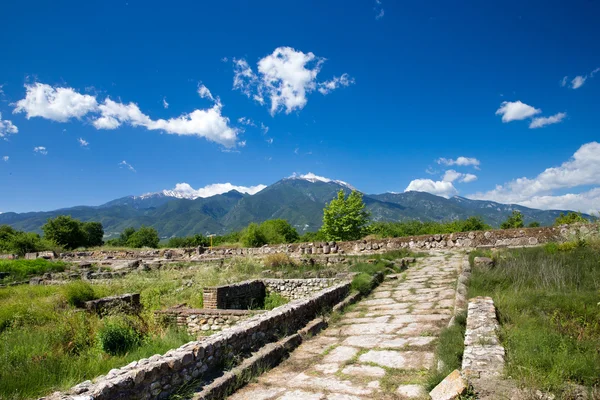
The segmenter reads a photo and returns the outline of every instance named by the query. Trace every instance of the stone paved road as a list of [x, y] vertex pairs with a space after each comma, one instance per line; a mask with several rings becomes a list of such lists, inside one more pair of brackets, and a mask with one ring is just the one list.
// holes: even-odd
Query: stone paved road
[[290, 358], [277, 367], [259, 377], [257, 381], [241, 389], [229, 398], [235, 400], [314, 400], [400, 399], [428, 397], [421, 385], [425, 381], [429, 369], [435, 367], [434, 352], [439, 331], [448, 324], [453, 312], [456, 282], [464, 256], [458, 253], [437, 253], [419, 260], [416, 266], [411, 267], [396, 280], [386, 280], [366, 299], [360, 302], [319, 335], [305, 342], [291, 354]]

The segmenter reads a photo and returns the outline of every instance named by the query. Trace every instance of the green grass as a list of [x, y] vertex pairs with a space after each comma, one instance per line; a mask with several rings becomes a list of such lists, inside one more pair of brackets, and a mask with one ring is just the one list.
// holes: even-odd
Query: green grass
[[290, 301], [289, 300], [278, 293], [276, 292], [267, 292], [267, 293], [264, 300], [264, 307], [262, 307], [266, 310], [271, 310], [282, 305], [286, 304]]
[[529, 249], [507, 250], [498, 254], [496, 267], [490, 270], [474, 269], [469, 284], [469, 296], [491, 296], [496, 304], [501, 324], [500, 337], [507, 351], [506, 373], [523, 385], [531, 388], [550, 391], [560, 395], [568, 382], [591, 387], [600, 387], [600, 247], [597, 243], [589, 245], [581, 244], [573, 246], [561, 246], [561, 250], [552, 245]]
[[0, 260], [0, 272], [4, 272], [9, 273], [9, 276], [1, 280], [0, 283], [4, 283], [25, 280], [29, 277], [43, 275], [44, 273], [63, 272], [69, 264], [61, 261], [51, 261], [44, 259], [27, 260], [21, 259], [15, 260]]
[[428, 392], [436, 386], [448, 375], [456, 369], [461, 369], [464, 346], [464, 336], [466, 325], [466, 313], [461, 313], [456, 315], [455, 320], [455, 324], [442, 330], [439, 337], [436, 350], [436, 360], [442, 361], [443, 367], [439, 370], [435, 367], [427, 377], [426, 388]]

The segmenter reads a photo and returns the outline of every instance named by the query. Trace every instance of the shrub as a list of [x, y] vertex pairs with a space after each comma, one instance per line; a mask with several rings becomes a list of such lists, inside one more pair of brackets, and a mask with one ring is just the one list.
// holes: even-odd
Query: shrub
[[266, 220], [260, 224], [259, 228], [265, 237], [268, 244], [292, 243], [298, 241], [299, 235], [295, 228], [285, 220], [282, 219]]
[[573, 212], [568, 212], [566, 215], [562, 213], [556, 219], [554, 225], [572, 224], [577, 223], [590, 223], [587, 219], [583, 217], [581, 213]]
[[372, 289], [372, 278], [369, 274], [362, 272], [354, 277], [351, 284], [351, 288], [359, 292], [363, 295], [366, 295], [370, 293]]
[[104, 323], [98, 333], [98, 338], [101, 349], [108, 354], [113, 355], [119, 355], [124, 354], [137, 347], [141, 344], [142, 335], [140, 334], [131, 321], [123, 317], [109, 317], [104, 319]]
[[527, 227], [532, 228], [539, 227], [542, 225], [539, 222], [535, 221], [532, 222], [527, 225]]
[[265, 267], [273, 269], [281, 268], [287, 266], [294, 265], [293, 261], [287, 254], [281, 253], [277, 253], [273, 254], [268, 254], [263, 260]]
[[135, 231], [127, 236], [126, 245], [130, 247], [136, 248], [149, 247], [153, 248], [157, 248], [160, 241], [157, 230], [151, 227], [142, 226], [139, 230]]
[[413, 236], [429, 234], [442, 234], [447, 233], [489, 230], [493, 228], [484, 222], [481, 217], [472, 216], [464, 220], [460, 220], [447, 222], [438, 222], [430, 221], [422, 222], [417, 220], [400, 222], [375, 222], [370, 225], [370, 231], [375, 235], [382, 237], [396, 237]]
[[332, 199], [326, 206], [324, 210], [322, 230], [328, 240], [356, 240], [361, 238], [369, 231], [368, 225], [370, 214], [367, 210], [360, 192], [354, 190], [346, 197], [343, 189], [340, 189], [336, 198]]
[[244, 231], [242, 234], [241, 241], [245, 247], [259, 247], [268, 243], [266, 238], [260, 229], [259, 225], [255, 223], [251, 223]]
[[268, 292], [264, 300], [264, 309], [267, 310], [271, 310], [282, 305], [286, 304], [290, 301], [278, 293], [276, 292]]
[[511, 215], [500, 225], [501, 229], [509, 229], [520, 228], [524, 227], [523, 216], [520, 211], [514, 210], [513, 210]]
[[83, 307], [84, 303], [88, 301], [96, 299], [93, 287], [89, 284], [81, 281], [71, 283], [65, 286], [65, 296], [68, 304], [77, 307]]

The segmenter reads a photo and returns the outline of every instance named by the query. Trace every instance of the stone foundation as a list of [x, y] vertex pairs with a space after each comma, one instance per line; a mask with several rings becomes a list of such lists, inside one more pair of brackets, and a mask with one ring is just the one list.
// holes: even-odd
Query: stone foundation
[[193, 309], [182, 307], [173, 307], [169, 309], [160, 311], [155, 314], [163, 316], [171, 322], [181, 327], [185, 327], [190, 335], [196, 335], [203, 332], [218, 331], [229, 328], [255, 315], [266, 312], [263, 310], [224, 310], [202, 309]]
[[114, 311], [123, 312], [130, 312], [135, 313], [141, 309], [140, 296], [139, 292], [132, 294], [125, 294], [116, 296], [112, 296], [90, 301], [83, 303], [86, 310], [102, 315], [110, 313]]

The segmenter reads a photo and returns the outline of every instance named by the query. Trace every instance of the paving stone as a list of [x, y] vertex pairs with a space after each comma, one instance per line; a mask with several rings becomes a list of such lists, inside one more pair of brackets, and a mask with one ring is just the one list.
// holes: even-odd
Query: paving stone
[[385, 298], [383, 299], [377, 299], [365, 300], [360, 303], [362, 307], [363, 306], [380, 305], [392, 304], [396, 303], [394, 302], [396, 301], [390, 298]]
[[391, 297], [392, 292], [390, 291], [378, 291], [373, 294], [374, 299], [385, 298]]
[[384, 323], [370, 323], [368, 324], [357, 324], [344, 327], [340, 329], [340, 335], [346, 336], [359, 335], [363, 335], [386, 334], [391, 333], [403, 327], [403, 325]]
[[384, 367], [402, 369], [426, 369], [430, 367], [434, 358], [433, 353], [427, 352], [408, 351], [378, 350], [372, 350], [359, 357], [359, 361], [364, 363], [371, 362]]
[[371, 394], [372, 390], [365, 388], [361, 388], [348, 381], [342, 381], [333, 377], [316, 377], [307, 375], [302, 372], [295, 377], [285, 383], [288, 387], [295, 388], [300, 387], [304, 388], [308, 387], [329, 392], [336, 392], [345, 394], [364, 395]]
[[327, 363], [323, 364], [315, 364], [314, 369], [325, 374], [334, 374], [338, 371], [339, 367], [339, 364], [335, 363]]
[[380, 343], [384, 340], [390, 340], [395, 338], [395, 335], [361, 335], [359, 336], [350, 336], [345, 339], [342, 343], [344, 345], [359, 347], [364, 348], [370, 348], [379, 347], [379, 343]]
[[324, 358], [323, 362], [328, 364], [331, 363], [339, 363], [347, 361], [353, 358], [357, 354], [359, 350], [357, 348], [345, 346], [339, 346], [330, 351]]
[[396, 393], [401, 396], [405, 398], [421, 398], [427, 396], [425, 389], [421, 385], [413, 384], [408, 384], [406, 385], [400, 385], [397, 390]]
[[277, 398], [277, 400], [317, 400], [324, 399], [325, 395], [321, 393], [312, 393], [306, 392], [299, 390], [295, 390], [286, 393], [282, 396]]
[[390, 316], [383, 315], [385, 316], [374, 317], [352, 318], [345, 318], [340, 321], [340, 324], [350, 324], [371, 323], [383, 323], [387, 322], [390, 318]]
[[363, 365], [350, 365], [343, 369], [342, 372], [343, 374], [357, 376], [383, 377], [385, 374], [385, 370], [382, 368], [373, 366]]
[[361, 400], [361, 398], [359, 397], [343, 394], [330, 394], [327, 396], [327, 400]]

